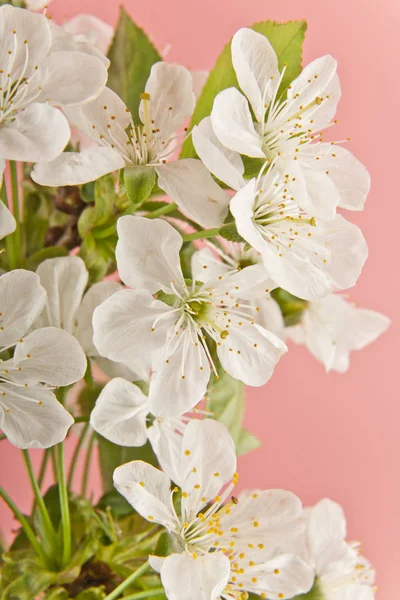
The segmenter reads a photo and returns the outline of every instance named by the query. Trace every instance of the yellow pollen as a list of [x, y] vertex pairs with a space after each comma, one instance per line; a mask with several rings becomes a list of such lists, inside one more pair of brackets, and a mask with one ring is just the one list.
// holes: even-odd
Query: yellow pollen
[[192, 453], [191, 452], [190, 450], [185, 450], [185, 455], [188, 456]]

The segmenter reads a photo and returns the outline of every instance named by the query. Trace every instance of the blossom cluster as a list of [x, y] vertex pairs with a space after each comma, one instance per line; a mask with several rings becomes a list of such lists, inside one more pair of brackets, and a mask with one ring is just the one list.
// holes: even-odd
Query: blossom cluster
[[[328, 55], [311, 62], [286, 86], [287, 65], [282, 66], [268, 37], [247, 27], [237, 31], [229, 49], [238, 86], [216, 92], [209, 115], [186, 126], [196, 107], [193, 75], [184, 67], [163, 61], [154, 62], [135, 110], [107, 85], [109, 59], [104, 55], [111, 41], [107, 26], [87, 17], [60, 28], [42, 14], [4, 4], [0, 9], [0, 157], [4, 193], [13, 162], [32, 163], [30, 186], [44, 194], [48, 188], [84, 190], [94, 182], [111, 181], [111, 225], [105, 218], [98, 239], [115, 236], [110, 261], [119, 276], [93, 281], [85, 253], [41, 255], [32, 269], [28, 259], [0, 275], [1, 428], [10, 442], [21, 448], [49, 448], [63, 441], [75, 420], [60, 400], [59, 388], [92, 378], [93, 366], [108, 376], [87, 419], [96, 433], [117, 446], [140, 447], [149, 442], [160, 469], [140, 459], [121, 465], [114, 472], [114, 486], [144, 520], [164, 528], [167, 551], [150, 555], [150, 565], [159, 575], [168, 600], [244, 600], [250, 593], [273, 600], [290, 598], [313, 591], [325, 600], [368, 600], [374, 598], [374, 571], [355, 544], [346, 542], [346, 522], [340, 506], [327, 499], [305, 510], [296, 494], [282, 490], [253, 490], [231, 495], [238, 481], [236, 450], [231, 432], [207, 402], [211, 386], [229, 378], [249, 386], [264, 386], [287, 349], [288, 340], [305, 345], [327, 370], [347, 371], [351, 352], [367, 346], [386, 330], [390, 321], [379, 313], [353, 306], [342, 292], [356, 285], [369, 252], [362, 231], [339, 212], [362, 210], [371, 184], [368, 171], [341, 142], [325, 142], [323, 130], [331, 127], [341, 94], [336, 61]], [[0, 203], [0, 232], [8, 255], [23, 231], [21, 216], [6, 203]], [[195, 151], [190, 157], [178, 153], [190, 135]], [[170, 199], [159, 208], [152, 198], [163, 194]], [[96, 197], [85, 211], [100, 210]], [[42, 3], [31, 2], [31, 9], [42, 10]], [[80, 244], [89, 242], [80, 228]]]

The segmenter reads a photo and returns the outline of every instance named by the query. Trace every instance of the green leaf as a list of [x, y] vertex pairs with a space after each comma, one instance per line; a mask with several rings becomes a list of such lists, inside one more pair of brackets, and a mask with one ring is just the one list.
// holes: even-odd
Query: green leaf
[[237, 230], [236, 226], [234, 222], [227, 224], [220, 228], [219, 233], [220, 236], [230, 241], [234, 242], [238, 242], [245, 243], [245, 240], [240, 235]]
[[108, 86], [122, 98], [131, 112], [134, 121], [138, 121], [138, 109], [140, 101], [140, 94], [143, 92], [153, 64], [162, 60], [162, 58], [143, 30], [136, 25], [123, 7], [121, 7], [119, 20], [114, 38], [108, 54], [111, 64], [108, 73]]
[[163, 532], [158, 539], [155, 550], [153, 554], [159, 557], [165, 557], [177, 551], [172, 542], [172, 538], [167, 532]]
[[115, 519], [122, 519], [134, 512], [134, 510], [124, 497], [119, 494], [116, 489], [112, 489], [104, 494], [100, 499], [97, 505], [97, 508], [105, 512], [110, 509]]
[[141, 460], [149, 463], [153, 465], [157, 465], [157, 460], [148, 441], [144, 446], [138, 448], [134, 447], [121, 447], [98, 435], [98, 443], [100, 459], [100, 467], [102, 482], [102, 488], [104, 493], [113, 489], [113, 473], [116, 467], [133, 460]]
[[81, 238], [84, 239], [94, 227], [96, 222], [96, 209], [94, 206], [90, 206], [84, 210], [81, 214], [79, 218], [78, 225], [78, 232]]
[[105, 599], [107, 594], [104, 590], [100, 588], [96, 588], [92, 587], [85, 590], [80, 593], [76, 596], [76, 600], [103, 600]]
[[[252, 29], [266, 36], [277, 53], [280, 71], [286, 63], [287, 65], [282, 84], [282, 89], [286, 89], [289, 84], [301, 72], [302, 52], [302, 46], [307, 26], [306, 20], [278, 23], [274, 21], [265, 21], [253, 25]], [[196, 105], [191, 122], [191, 127], [197, 124], [205, 117], [210, 115], [215, 97], [221, 91], [230, 87], [238, 87], [237, 79], [232, 64], [230, 42], [223, 50], [209, 76]], [[190, 136], [184, 143], [181, 158], [196, 157], [196, 153]]]
[[150, 195], [156, 181], [156, 173], [154, 167], [142, 166], [134, 166], [125, 168], [124, 173], [124, 182], [127, 195], [134, 207], [137, 207], [143, 203]]
[[249, 431], [243, 428], [240, 433], [236, 442], [236, 447], [237, 455], [240, 456], [248, 453], [260, 447], [262, 443], [260, 440]]
[[301, 322], [304, 311], [307, 309], [309, 302], [293, 295], [281, 288], [277, 288], [271, 292], [271, 295], [277, 303], [278, 303], [282, 313], [286, 327], [293, 326]]
[[26, 268], [30, 270], [36, 270], [40, 263], [47, 259], [52, 258], [64, 256], [68, 256], [68, 251], [65, 247], [51, 246], [40, 250], [31, 255], [27, 260]]
[[43, 600], [68, 600], [69, 596], [69, 595], [66, 590], [62, 588], [57, 588], [59, 589], [54, 589], [48, 592], [47, 593]]
[[240, 381], [233, 378], [223, 371], [218, 380], [213, 376], [207, 391], [206, 400], [207, 410], [214, 413], [216, 420], [224, 424], [229, 431], [234, 441], [237, 454], [242, 455], [258, 448], [261, 444], [259, 440], [248, 431], [242, 427], [244, 415], [245, 405], [244, 384]]
[[103, 224], [111, 218], [114, 214], [114, 203], [116, 194], [115, 191], [115, 183], [113, 175], [109, 174], [102, 177], [96, 181], [95, 186], [94, 197], [96, 216], [96, 226]]

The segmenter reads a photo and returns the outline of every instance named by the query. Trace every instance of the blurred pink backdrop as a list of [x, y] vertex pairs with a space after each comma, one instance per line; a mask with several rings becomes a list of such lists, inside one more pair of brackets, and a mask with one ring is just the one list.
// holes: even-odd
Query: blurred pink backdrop
[[[339, 122], [332, 134], [336, 139], [353, 138], [348, 147], [367, 165], [372, 175], [373, 187], [364, 213], [349, 215], [363, 230], [369, 244], [370, 257], [357, 287], [349, 295], [361, 305], [385, 313], [392, 318], [392, 327], [380, 340], [365, 350], [352, 355], [351, 370], [345, 375], [325, 374], [323, 367], [302, 348], [292, 347], [278, 366], [270, 383], [260, 390], [248, 390], [246, 425], [263, 440], [263, 447], [240, 460], [240, 486], [245, 487], [280, 487], [293, 490], [308, 505], [327, 495], [344, 506], [349, 522], [349, 539], [362, 539], [365, 553], [378, 570], [379, 600], [392, 600], [399, 595], [400, 480], [399, 475], [400, 438], [400, 404], [398, 400], [399, 338], [399, 302], [400, 290], [398, 241], [400, 212], [398, 180], [400, 154], [398, 150], [400, 94], [398, 33], [400, 24], [400, 4], [398, 0], [338, 0], [331, 2], [312, 0], [204, 0], [196, 2], [189, 0], [124, 0], [125, 7], [160, 49], [171, 43], [167, 59], [194, 69], [210, 69], [224, 45], [238, 28], [267, 18], [281, 21], [304, 18], [309, 22], [304, 52], [304, 64], [328, 52], [338, 59], [343, 94], [338, 116]], [[23, 509], [29, 509], [30, 497], [20, 453], [6, 442], [2, 442], [2, 483]], [[115, 25], [118, 13], [118, 0], [55, 0], [48, 11], [58, 23], [80, 12], [91, 13]], [[2, 504], [0, 511], [3, 532], [10, 529], [12, 517]], [[92, 472], [92, 488], [97, 489], [98, 475]]]

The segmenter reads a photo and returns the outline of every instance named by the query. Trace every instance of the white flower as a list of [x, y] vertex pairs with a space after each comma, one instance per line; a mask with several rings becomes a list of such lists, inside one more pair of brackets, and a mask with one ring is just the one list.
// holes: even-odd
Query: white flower
[[[2, 239], [6, 236], [15, 231], [16, 227], [16, 222], [14, 217], [8, 208], [4, 203], [0, 201], [0, 239]], [[0, 178], [1, 176], [1, 164], [0, 166]]]
[[110, 47], [114, 32], [113, 28], [108, 24], [95, 16], [87, 14], [80, 14], [63, 23], [63, 29], [74, 36], [74, 39], [94, 46], [101, 52], [106, 55]]
[[294, 191], [288, 191], [286, 180], [281, 181], [277, 170], [272, 166], [264, 176], [249, 181], [232, 199], [230, 207], [239, 233], [250, 245], [261, 253], [268, 275], [281, 287], [298, 297], [310, 300], [320, 299], [327, 296], [334, 286], [340, 289], [352, 287], [357, 281], [368, 254], [366, 242], [359, 228], [338, 215], [330, 222], [322, 222], [302, 211], [297, 204], [297, 196]]
[[350, 367], [350, 352], [354, 350], [360, 350], [373, 342], [386, 331], [390, 324], [390, 319], [377, 312], [359, 308], [348, 302], [341, 296], [333, 294], [323, 300], [311, 302], [303, 314], [301, 324], [286, 330], [288, 337], [297, 343], [306, 345], [315, 358], [324, 364], [327, 371], [333, 370], [343, 373]]
[[[237, 481], [235, 450], [232, 439], [224, 425], [211, 420], [189, 422], [185, 430], [179, 455], [161, 462], [166, 474], [144, 462], [134, 461], [117, 468], [114, 473], [114, 485], [142, 517], [165, 527], [172, 538], [173, 553], [165, 558], [149, 557], [153, 568], [159, 571], [168, 600], [240, 600], [245, 592], [252, 592], [274, 600], [289, 598], [309, 590], [313, 580], [312, 570], [297, 556], [275, 552], [278, 544], [287, 542], [303, 532], [305, 526], [301, 502], [294, 494], [281, 490], [244, 492], [237, 499], [230, 496]], [[172, 488], [169, 474], [182, 491], [179, 513], [174, 508], [173, 496], [179, 488]]]
[[[24, 336], [43, 309], [46, 302], [46, 292], [40, 284], [38, 276], [28, 271], [16, 270], [0, 276], [0, 347], [2, 355], [0, 374], [0, 425], [9, 440], [18, 447], [25, 448], [33, 447], [46, 448], [62, 441], [73, 421], [72, 417], [57, 400], [51, 389], [57, 386], [66, 386], [78, 380], [84, 375], [86, 367], [85, 356], [78, 342], [66, 332], [52, 327], [43, 327]], [[7, 359], [7, 354], [15, 347], [12, 357]]]
[[0, 108], [0, 158], [5, 159], [31, 162], [52, 160], [61, 153], [68, 142], [70, 134], [69, 126], [65, 117], [54, 105], [72, 106], [95, 98], [104, 86], [107, 78], [107, 69], [104, 62], [84, 51], [72, 50], [58, 43], [48, 20], [42, 15], [32, 13], [27, 10], [5, 5], [0, 8], [0, 86], [2, 90], [2, 100]]
[[[252, 265], [256, 265], [262, 262], [262, 255], [253, 249], [246, 249], [243, 243], [228, 242], [222, 238], [218, 240], [221, 248], [209, 242], [206, 247], [194, 252], [192, 259], [192, 273], [194, 279], [206, 282], [217, 278], [221, 275], [225, 275], [232, 271], [237, 271]], [[253, 315], [258, 324], [282, 338], [284, 337], [284, 322], [281, 310], [278, 303], [272, 297], [270, 292], [278, 286], [270, 279], [265, 271], [265, 279], [247, 293], [243, 292], [239, 302], [249, 305], [249, 315]], [[220, 257], [219, 261], [216, 256]]]
[[145, 427], [151, 413], [148, 398], [137, 386], [125, 379], [116, 377], [107, 383], [96, 400], [95, 406], [90, 415], [90, 423], [94, 430], [113, 443], [121, 446], [134, 447], [144, 445], [149, 440], [157, 457], [161, 460], [168, 460], [169, 464], [173, 464], [176, 456], [180, 454], [181, 441], [186, 425], [192, 419], [188, 416], [182, 416], [169, 418], [161, 417], [154, 418], [150, 427]]
[[84, 261], [75, 255], [44, 260], [37, 269], [41, 284], [47, 292], [47, 301], [43, 311], [35, 323], [35, 328], [50, 326], [64, 329], [78, 340], [88, 357], [94, 360], [97, 364], [107, 375], [125, 377], [131, 381], [139, 379], [149, 379], [149, 369], [145, 366], [144, 361], [139, 360], [134, 363], [114, 363], [100, 356], [93, 343], [93, 333], [92, 318], [95, 308], [113, 294], [121, 290], [122, 286], [116, 282], [106, 281], [95, 283], [86, 291], [88, 280], [88, 273]]
[[[330, 56], [322, 57], [309, 64], [287, 89], [287, 97], [282, 100], [281, 83], [286, 67], [279, 73], [277, 56], [266, 37], [250, 29], [241, 29], [234, 36], [232, 42], [232, 59], [240, 87], [245, 95], [235, 88], [225, 89], [216, 96], [211, 116], [212, 128], [220, 143], [232, 152], [276, 162], [281, 174], [289, 174], [290, 182], [295, 176], [299, 193], [296, 201], [302, 209], [322, 219], [333, 220], [337, 205], [352, 210], [362, 210], [370, 186], [370, 179], [367, 170], [350, 152], [335, 144], [323, 143], [318, 132], [323, 128], [329, 126], [340, 97], [340, 88], [336, 70], [336, 61]], [[221, 151], [215, 144], [207, 126], [194, 140], [197, 152], [208, 168], [217, 175], [223, 167], [219, 164]]]
[[[243, 312], [237, 299], [265, 279], [263, 267], [259, 264], [205, 283], [193, 281], [189, 286], [184, 280], [180, 265], [179, 253], [182, 245], [182, 236], [168, 223], [160, 219], [150, 220], [142, 217], [126, 216], [119, 219], [117, 225], [119, 239], [116, 250], [117, 265], [122, 282], [134, 289], [120, 291], [95, 309], [93, 318], [94, 342], [101, 355], [116, 361], [125, 361], [150, 356], [155, 369], [150, 385], [149, 400], [152, 413], [157, 416], [165, 415], [174, 416], [183, 414], [197, 404], [205, 394], [210, 375], [210, 362], [216, 372], [205, 336], [215, 341], [218, 356], [223, 368], [231, 375], [249, 385], [261, 386], [269, 379], [278, 360], [287, 349], [285, 345], [278, 337], [256, 324], [248, 314]], [[154, 299], [152, 294], [162, 290], [167, 303]]]
[[96, 145], [78, 153], [64, 153], [54, 161], [37, 165], [32, 176], [35, 181], [44, 185], [71, 185], [84, 183], [116, 170], [129, 166], [147, 166], [155, 169], [158, 176], [158, 184], [183, 210], [204, 227], [215, 227], [222, 224], [227, 214], [229, 197], [214, 181], [206, 168], [199, 160], [189, 159], [166, 161], [176, 149], [177, 131], [183, 124], [185, 118], [192, 114], [195, 102], [190, 73], [184, 67], [160, 62], [153, 65], [139, 108], [141, 124], [134, 124], [132, 117], [122, 100], [107, 87], [95, 101], [77, 110], [67, 111], [70, 122], [95, 141]]
[[375, 573], [369, 562], [359, 552], [359, 543], [346, 543], [346, 520], [342, 509], [340, 505], [328, 499], [324, 499], [312, 508], [307, 509], [308, 524], [306, 532], [293, 543], [286, 544], [287, 550], [296, 554], [313, 568], [315, 573], [315, 584], [323, 600], [373, 600], [375, 596], [375, 588], [373, 588]]

